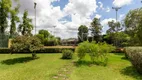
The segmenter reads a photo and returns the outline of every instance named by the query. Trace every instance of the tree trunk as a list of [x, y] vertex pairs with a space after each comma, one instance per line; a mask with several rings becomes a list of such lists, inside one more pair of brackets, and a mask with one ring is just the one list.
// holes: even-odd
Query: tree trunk
[[32, 57], [33, 59], [37, 58], [36, 53], [32, 53]]

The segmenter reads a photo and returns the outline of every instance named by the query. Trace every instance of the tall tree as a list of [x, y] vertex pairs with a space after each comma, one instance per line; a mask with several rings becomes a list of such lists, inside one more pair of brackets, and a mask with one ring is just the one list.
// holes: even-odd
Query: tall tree
[[4, 34], [7, 27], [8, 27], [8, 22], [7, 20], [8, 16], [9, 11], [10, 13], [10, 9], [12, 5], [12, 4], [11, 0], [0, 0], [0, 33]]
[[120, 32], [123, 28], [120, 23], [121, 22], [116, 22], [113, 20], [108, 22], [109, 29], [107, 30], [107, 34], [108, 34], [112, 44], [116, 46], [119, 46], [119, 40], [117, 39], [119, 36], [119, 30]]
[[109, 30], [108, 28], [107, 33], [115, 33], [121, 31], [123, 29], [120, 23], [121, 22], [116, 22], [113, 20], [108, 22]]
[[16, 22], [20, 22], [19, 17], [17, 16], [19, 12], [20, 3], [19, 5], [18, 3], [17, 7], [16, 7], [12, 10], [11, 11], [11, 19], [10, 32], [11, 38], [16, 32]]
[[136, 44], [140, 43], [142, 46], [142, 8], [139, 8], [129, 11], [129, 13], [127, 14], [125, 19], [124, 20], [125, 25], [126, 29], [125, 29], [128, 34], [132, 37], [133, 41], [135, 41], [134, 45], [135, 44]]
[[19, 26], [18, 29], [19, 29], [19, 33], [20, 31], [22, 35], [29, 35], [27, 36], [32, 35], [31, 31], [33, 30], [32, 19], [28, 18], [28, 11], [26, 9], [23, 15], [23, 19], [22, 17], [23, 21]]
[[92, 29], [91, 30], [94, 37], [94, 40], [97, 42], [101, 41], [101, 33], [102, 27], [100, 23], [100, 19], [96, 18], [94, 18], [91, 24]]
[[78, 29], [79, 33], [78, 31], [78, 38], [79, 42], [86, 41], [88, 36], [88, 27], [84, 26], [86, 25], [81, 25]]

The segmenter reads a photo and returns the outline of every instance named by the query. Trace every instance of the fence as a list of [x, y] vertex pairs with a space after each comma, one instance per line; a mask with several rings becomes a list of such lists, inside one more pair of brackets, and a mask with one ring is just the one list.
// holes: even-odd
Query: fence
[[5, 34], [0, 34], [0, 48], [7, 48], [8, 46], [8, 44], [9, 36]]

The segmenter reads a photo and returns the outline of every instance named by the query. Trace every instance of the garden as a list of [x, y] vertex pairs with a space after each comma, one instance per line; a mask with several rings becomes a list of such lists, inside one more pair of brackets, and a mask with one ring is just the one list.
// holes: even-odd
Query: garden
[[[128, 12], [122, 23], [118, 21], [113, 20], [108, 22], [108, 28], [105, 34], [102, 34], [102, 26], [99, 18], [94, 18], [90, 24], [90, 27], [83, 25], [78, 26], [78, 38], [73, 38], [63, 39], [54, 35], [49, 31], [44, 29], [38, 30], [38, 33], [33, 34], [32, 32], [34, 27], [31, 18], [29, 17], [28, 10], [25, 10], [22, 17], [18, 16], [19, 12], [20, 5], [18, 0], [15, 0], [16, 6], [14, 7], [11, 6], [12, 4], [11, 0], [1, 0], [0, 3], [0, 80], [142, 80], [142, 22], [142, 8], [133, 9]], [[10, 21], [10, 27], [7, 20], [10, 17], [11, 23]], [[91, 32], [92, 36], [88, 36], [89, 32]], [[9, 31], [6, 30], [9, 29]]]

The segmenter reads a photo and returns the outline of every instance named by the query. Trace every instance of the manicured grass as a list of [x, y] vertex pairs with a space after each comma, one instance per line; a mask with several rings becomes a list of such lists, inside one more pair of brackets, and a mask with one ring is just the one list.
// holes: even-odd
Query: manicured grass
[[[85, 64], [75, 65], [76, 60], [77, 62], [77, 57], [72, 60], [63, 60], [59, 58], [61, 58], [61, 54], [38, 54], [39, 59], [32, 60], [30, 57], [31, 57], [31, 54], [12, 54], [14, 55], [6, 54], [0, 54], [0, 80], [142, 80], [142, 75], [139, 75], [133, 67], [132, 67], [130, 62], [124, 58], [124, 55], [120, 54], [110, 54], [109, 57], [109, 61], [107, 66], [88, 65], [87, 61]], [[89, 57], [87, 57], [86, 58], [89, 62]]]
[[31, 60], [31, 54], [12, 54], [14, 55], [6, 54], [0, 54], [0, 80], [52, 80], [53, 75], [55, 75], [58, 71], [61, 68], [70, 61], [68, 60], [64, 60], [60, 59], [61, 55], [62, 54], [38, 54], [39, 59]]
[[[110, 54], [109, 57], [108, 65], [106, 66], [99, 66], [95, 65], [91, 66], [86, 65], [86, 63], [79, 66], [75, 68], [73, 72], [70, 77], [71, 80], [142, 80], [142, 75], [139, 75], [136, 71], [132, 66], [130, 62], [127, 60], [125, 58], [123, 54], [119, 53], [120, 54]], [[90, 57], [86, 57], [86, 60], [90, 60], [88, 58]]]

